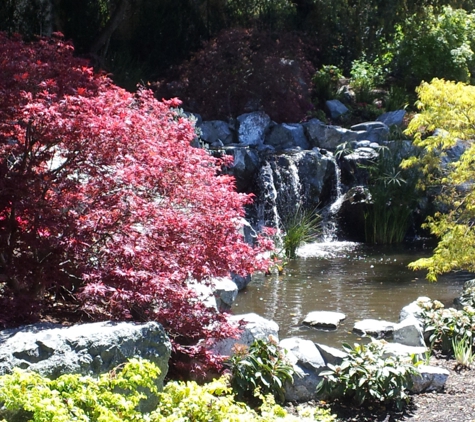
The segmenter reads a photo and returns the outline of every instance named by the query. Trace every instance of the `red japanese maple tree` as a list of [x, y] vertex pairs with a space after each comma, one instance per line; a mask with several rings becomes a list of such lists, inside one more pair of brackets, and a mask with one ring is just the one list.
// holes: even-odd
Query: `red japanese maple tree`
[[28, 44], [0, 33], [0, 315], [3, 326], [33, 321], [53, 308], [55, 303], [77, 301], [90, 317], [101, 319], [157, 320], [163, 324], [172, 338], [176, 355], [205, 353], [198, 344], [199, 340], [229, 336], [233, 331], [226, 323], [226, 317], [199, 303], [186, 283], [191, 278], [205, 283], [211, 276], [225, 275], [232, 271], [243, 275], [262, 268], [267, 262], [255, 258], [261, 249], [271, 246], [265, 242], [256, 248], [245, 243], [238, 230], [244, 214], [244, 206], [251, 198], [235, 191], [233, 178], [218, 173], [221, 162], [204, 151], [189, 145], [195, 136], [193, 123], [176, 109], [179, 100], [160, 102], [145, 88], [134, 95], [114, 85], [107, 76], [94, 73], [87, 63], [73, 55], [73, 48], [58, 35]]

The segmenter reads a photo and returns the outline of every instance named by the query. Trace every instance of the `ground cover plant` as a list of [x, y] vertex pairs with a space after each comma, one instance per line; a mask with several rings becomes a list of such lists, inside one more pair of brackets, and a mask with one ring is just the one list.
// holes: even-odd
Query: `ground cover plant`
[[[87, 421], [108, 422], [121, 421], [125, 422], [134, 421], [163, 422], [194, 421], [198, 422], [221, 421], [239, 422], [252, 421], [261, 422], [280, 421], [284, 422], [303, 421], [312, 421], [331, 422], [335, 420], [329, 411], [321, 408], [307, 409], [298, 408], [298, 416], [290, 415], [281, 407], [275, 404], [272, 396], [261, 396], [262, 405], [256, 411], [235, 400], [227, 378], [223, 377], [201, 386], [194, 382], [169, 382], [162, 391], [158, 391], [155, 382], [160, 370], [149, 361], [133, 359], [122, 366], [97, 378], [75, 374], [63, 375], [53, 381], [36, 373], [17, 369], [12, 374], [0, 376], [0, 417], [3, 422], [11, 421], [54, 422]], [[152, 398], [156, 404], [149, 410], [141, 411], [141, 401]]]
[[159, 102], [144, 88], [133, 94], [117, 87], [105, 75], [95, 74], [85, 61], [74, 57], [72, 46], [59, 35], [25, 44], [19, 37], [0, 34], [0, 325], [5, 326], [36, 321], [64, 305], [74, 306], [90, 319], [155, 320], [163, 324], [173, 343], [172, 369], [193, 355], [196, 371], [200, 366], [200, 355], [209, 365], [213, 362], [198, 340], [227, 337], [235, 332], [227, 323], [226, 317], [198, 301], [186, 282], [191, 279], [206, 283], [211, 276], [227, 275], [230, 271], [244, 275], [267, 267], [267, 261], [258, 253], [270, 247], [272, 242], [262, 239], [258, 247], [246, 244], [239, 230], [249, 196], [236, 193], [233, 178], [220, 173], [220, 167], [228, 158], [216, 159], [201, 149], [190, 147], [195, 136], [194, 123], [177, 110], [178, 100]]

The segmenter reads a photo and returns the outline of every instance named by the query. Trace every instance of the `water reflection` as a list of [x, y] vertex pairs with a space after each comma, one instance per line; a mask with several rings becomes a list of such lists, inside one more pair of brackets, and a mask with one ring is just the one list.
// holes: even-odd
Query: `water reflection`
[[[432, 250], [421, 245], [402, 245], [387, 247], [376, 247], [350, 242], [333, 242], [308, 245], [299, 250], [299, 259], [290, 262], [284, 275], [267, 277], [262, 275], [257, 275], [245, 291], [240, 293], [233, 308], [235, 314], [254, 312], [266, 318], [276, 321], [280, 327], [280, 339], [297, 336], [328, 345], [339, 347], [343, 341], [354, 342], [360, 339], [351, 333], [355, 321], [359, 319], [374, 318], [398, 322], [402, 307], [422, 296], [438, 299], [447, 306], [451, 305], [454, 298], [459, 296], [464, 282], [474, 276], [464, 272], [441, 276], [437, 283], [429, 283], [424, 277], [424, 272], [415, 272], [408, 269], [406, 264], [421, 257], [428, 257]], [[341, 312], [347, 315], [337, 331], [327, 332], [301, 326], [301, 322], [309, 312], [318, 310]]]

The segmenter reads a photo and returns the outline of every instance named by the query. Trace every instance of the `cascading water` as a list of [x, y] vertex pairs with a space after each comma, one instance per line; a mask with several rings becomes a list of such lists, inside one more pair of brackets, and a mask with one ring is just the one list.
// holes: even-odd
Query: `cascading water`
[[329, 225], [329, 217], [337, 212], [337, 201], [341, 196], [341, 183], [337, 166], [334, 157], [330, 154], [324, 155], [315, 149], [311, 151], [298, 151], [267, 155], [258, 173], [256, 196], [256, 202], [257, 228], [265, 226], [275, 228], [280, 232], [286, 219], [294, 214], [300, 208], [307, 210], [314, 210], [326, 204], [335, 204], [326, 206], [336, 210], [332, 213], [328, 212], [328, 216], [325, 220], [325, 224]]
[[277, 208], [277, 192], [274, 180], [274, 173], [269, 162], [266, 161], [259, 171], [258, 180], [258, 184], [259, 194], [257, 198], [257, 222], [258, 228], [267, 227], [275, 228], [279, 233], [281, 226], [281, 220]]
[[335, 188], [332, 197], [332, 202], [322, 210], [322, 242], [332, 242], [337, 240], [338, 234], [338, 222], [336, 217], [343, 203], [344, 199], [341, 178], [341, 171], [335, 159], [335, 164], [334, 168], [335, 174]]

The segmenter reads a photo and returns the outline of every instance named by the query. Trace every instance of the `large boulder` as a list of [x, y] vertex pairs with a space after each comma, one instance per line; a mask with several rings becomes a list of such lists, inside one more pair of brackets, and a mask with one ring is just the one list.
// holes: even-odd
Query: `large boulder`
[[269, 338], [278, 339], [279, 326], [274, 321], [268, 320], [254, 313], [248, 313], [250, 314], [234, 315], [230, 316], [229, 320], [232, 325], [239, 326], [241, 322], [243, 330], [238, 338], [228, 338], [218, 341], [212, 348], [213, 352], [219, 355], [226, 356], [231, 356], [233, 353], [233, 349], [236, 344], [247, 346], [249, 346], [256, 340], [269, 340]]
[[239, 192], [248, 192], [260, 168], [260, 159], [256, 151], [249, 148], [250, 147], [236, 146], [226, 146], [220, 150], [224, 150], [227, 155], [231, 155], [233, 158], [233, 163], [231, 167], [225, 170], [235, 178], [236, 183], [236, 187]]
[[380, 121], [375, 121], [371, 122], [366, 122], [351, 126], [351, 130], [358, 133], [357, 140], [368, 140], [375, 143], [380, 144], [388, 140], [389, 133], [389, 129], [387, 125]]
[[341, 116], [349, 112], [349, 110], [343, 103], [338, 100], [329, 100], [325, 102], [326, 109], [327, 109], [332, 119], [336, 119]]
[[265, 135], [271, 122], [271, 120], [269, 116], [263, 112], [253, 112], [239, 116], [237, 119], [239, 125], [238, 130], [238, 140], [240, 144], [247, 146], [254, 146], [258, 147], [264, 143]]
[[299, 402], [308, 401], [316, 398], [316, 388], [322, 379], [319, 374], [326, 366], [324, 359], [315, 345], [312, 341], [294, 337], [282, 340], [279, 344], [283, 349], [287, 350], [287, 356], [293, 366], [295, 371], [293, 383], [286, 383], [285, 388], [285, 399], [288, 401], [295, 401]]
[[414, 301], [402, 308], [399, 319], [402, 321], [406, 319], [411, 317], [416, 319], [422, 323], [421, 316], [423, 309], [420, 305], [424, 303], [430, 303], [431, 299], [425, 296], [421, 296], [415, 301]]
[[306, 136], [311, 146], [325, 149], [333, 151], [342, 143], [356, 141], [358, 133], [338, 126], [327, 125], [317, 119], [311, 119], [311, 120], [303, 124]]
[[425, 347], [425, 344], [423, 328], [421, 322], [417, 318], [413, 317], [409, 317], [394, 326], [393, 339], [394, 341], [408, 346], [421, 347]]
[[234, 135], [228, 123], [218, 120], [213, 121], [203, 121], [199, 127], [201, 131], [201, 139], [205, 142], [212, 145], [219, 145], [217, 144], [228, 145], [234, 143]]
[[381, 115], [377, 117], [376, 121], [382, 122], [383, 123], [390, 128], [392, 126], [396, 126], [400, 127], [403, 125], [406, 112], [405, 110], [401, 109], [402, 110], [397, 110], [384, 113]]
[[139, 358], [148, 359], [159, 367], [161, 371], [160, 377], [157, 381], [157, 385], [161, 388], [168, 369], [168, 362], [171, 352], [171, 344], [162, 326], [155, 322], [140, 324], [128, 322], [97, 322], [66, 327], [54, 324], [36, 324], [0, 332], [0, 374], [11, 373], [14, 367], [31, 370], [53, 379], [64, 374], [73, 374], [96, 375], [108, 372], [132, 358]]
[[265, 139], [265, 144], [273, 147], [277, 150], [282, 150], [295, 148], [297, 147], [304, 150], [306, 149], [310, 149], [310, 145], [305, 135], [303, 126], [300, 124], [280, 124], [272, 125]]

